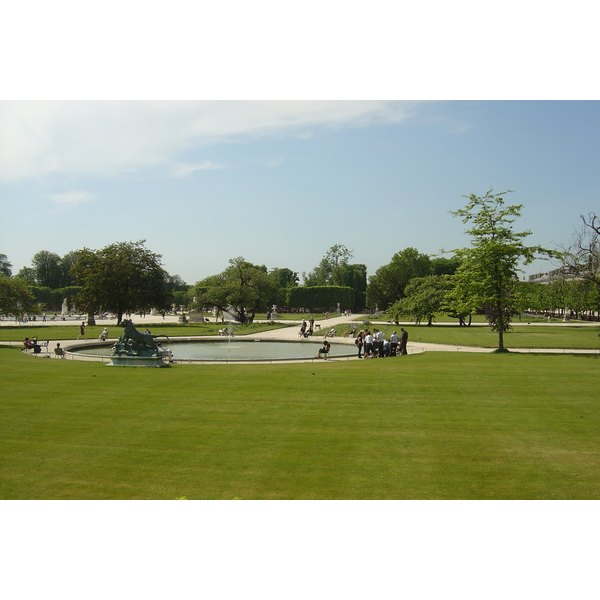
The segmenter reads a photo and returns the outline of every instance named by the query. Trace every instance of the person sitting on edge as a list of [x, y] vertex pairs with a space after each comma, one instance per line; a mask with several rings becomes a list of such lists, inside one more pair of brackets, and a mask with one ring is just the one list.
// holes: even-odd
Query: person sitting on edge
[[319, 350], [318, 354], [314, 357], [317, 358], [321, 358], [323, 354], [326, 359], [329, 352], [330, 346], [329, 341], [325, 340], [324, 339], [323, 345]]
[[64, 350], [61, 346], [60, 348], [60, 343], [57, 343], [56, 347], [54, 350], [54, 352], [56, 356], [64, 359], [65, 357]]
[[24, 344], [27, 349], [33, 349], [34, 354], [37, 354], [41, 352], [41, 346], [37, 343], [37, 338], [33, 338], [33, 340], [29, 341], [29, 338], [25, 338]]

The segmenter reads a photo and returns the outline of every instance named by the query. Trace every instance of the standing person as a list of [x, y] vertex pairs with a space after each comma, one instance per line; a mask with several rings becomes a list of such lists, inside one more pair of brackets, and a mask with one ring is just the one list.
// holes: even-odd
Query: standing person
[[373, 336], [369, 330], [367, 330], [365, 336], [364, 341], [365, 339], [364, 348], [364, 358], [373, 358]]
[[374, 343], [377, 350], [377, 355], [382, 358], [385, 354], [384, 353], [384, 336], [383, 332], [378, 329], [374, 331], [376, 332]]
[[76, 338], [79, 339], [85, 339], [85, 322], [82, 322], [80, 326], [80, 335]]
[[299, 335], [301, 337], [305, 337], [306, 325], [307, 325], [305, 320], [303, 318], [301, 325]]
[[357, 346], [358, 352], [358, 357], [360, 360], [361, 356], [364, 343], [364, 332], [361, 330], [355, 339], [355, 345]]
[[396, 356], [398, 344], [399, 342], [399, 337], [396, 331], [394, 331], [392, 335], [390, 337], [390, 355], [392, 356]]
[[402, 329], [401, 327], [401, 332], [399, 346], [400, 354], [402, 355], [406, 355], [407, 353], [407, 346], [408, 334], [403, 327]]

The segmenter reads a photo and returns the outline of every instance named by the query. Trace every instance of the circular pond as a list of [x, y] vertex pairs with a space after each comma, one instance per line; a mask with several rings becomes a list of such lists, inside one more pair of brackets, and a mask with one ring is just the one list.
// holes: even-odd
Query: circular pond
[[[213, 340], [186, 342], [172, 342], [164, 345], [170, 349], [173, 355], [172, 360], [226, 361], [289, 360], [311, 359], [317, 354], [323, 342], [314, 340], [310, 341], [287, 342], [277, 341], [230, 339], [226, 341]], [[90, 356], [106, 357], [110, 356], [111, 348], [107, 345], [87, 347], [72, 351]], [[355, 354], [353, 346], [344, 344], [331, 344], [329, 356], [334, 357], [351, 356]]]

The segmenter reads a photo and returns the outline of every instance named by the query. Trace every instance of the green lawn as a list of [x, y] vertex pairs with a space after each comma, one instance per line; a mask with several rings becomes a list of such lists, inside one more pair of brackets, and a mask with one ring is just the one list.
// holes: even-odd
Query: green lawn
[[600, 499], [600, 356], [430, 353], [385, 360], [269, 365], [176, 365], [168, 369], [112, 368], [99, 363], [45, 359], [22, 355], [16, 348], [0, 348], [0, 390], [0, 499], [10, 499], [334, 499]]

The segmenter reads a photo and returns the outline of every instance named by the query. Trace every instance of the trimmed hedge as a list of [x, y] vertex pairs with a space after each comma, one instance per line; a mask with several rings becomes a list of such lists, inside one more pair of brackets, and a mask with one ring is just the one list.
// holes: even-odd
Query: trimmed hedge
[[287, 303], [290, 308], [303, 308], [308, 309], [312, 312], [316, 312], [335, 311], [339, 302], [341, 311], [349, 309], [353, 306], [353, 291], [351, 287], [333, 286], [314, 286], [312, 287], [298, 287], [290, 288]]

